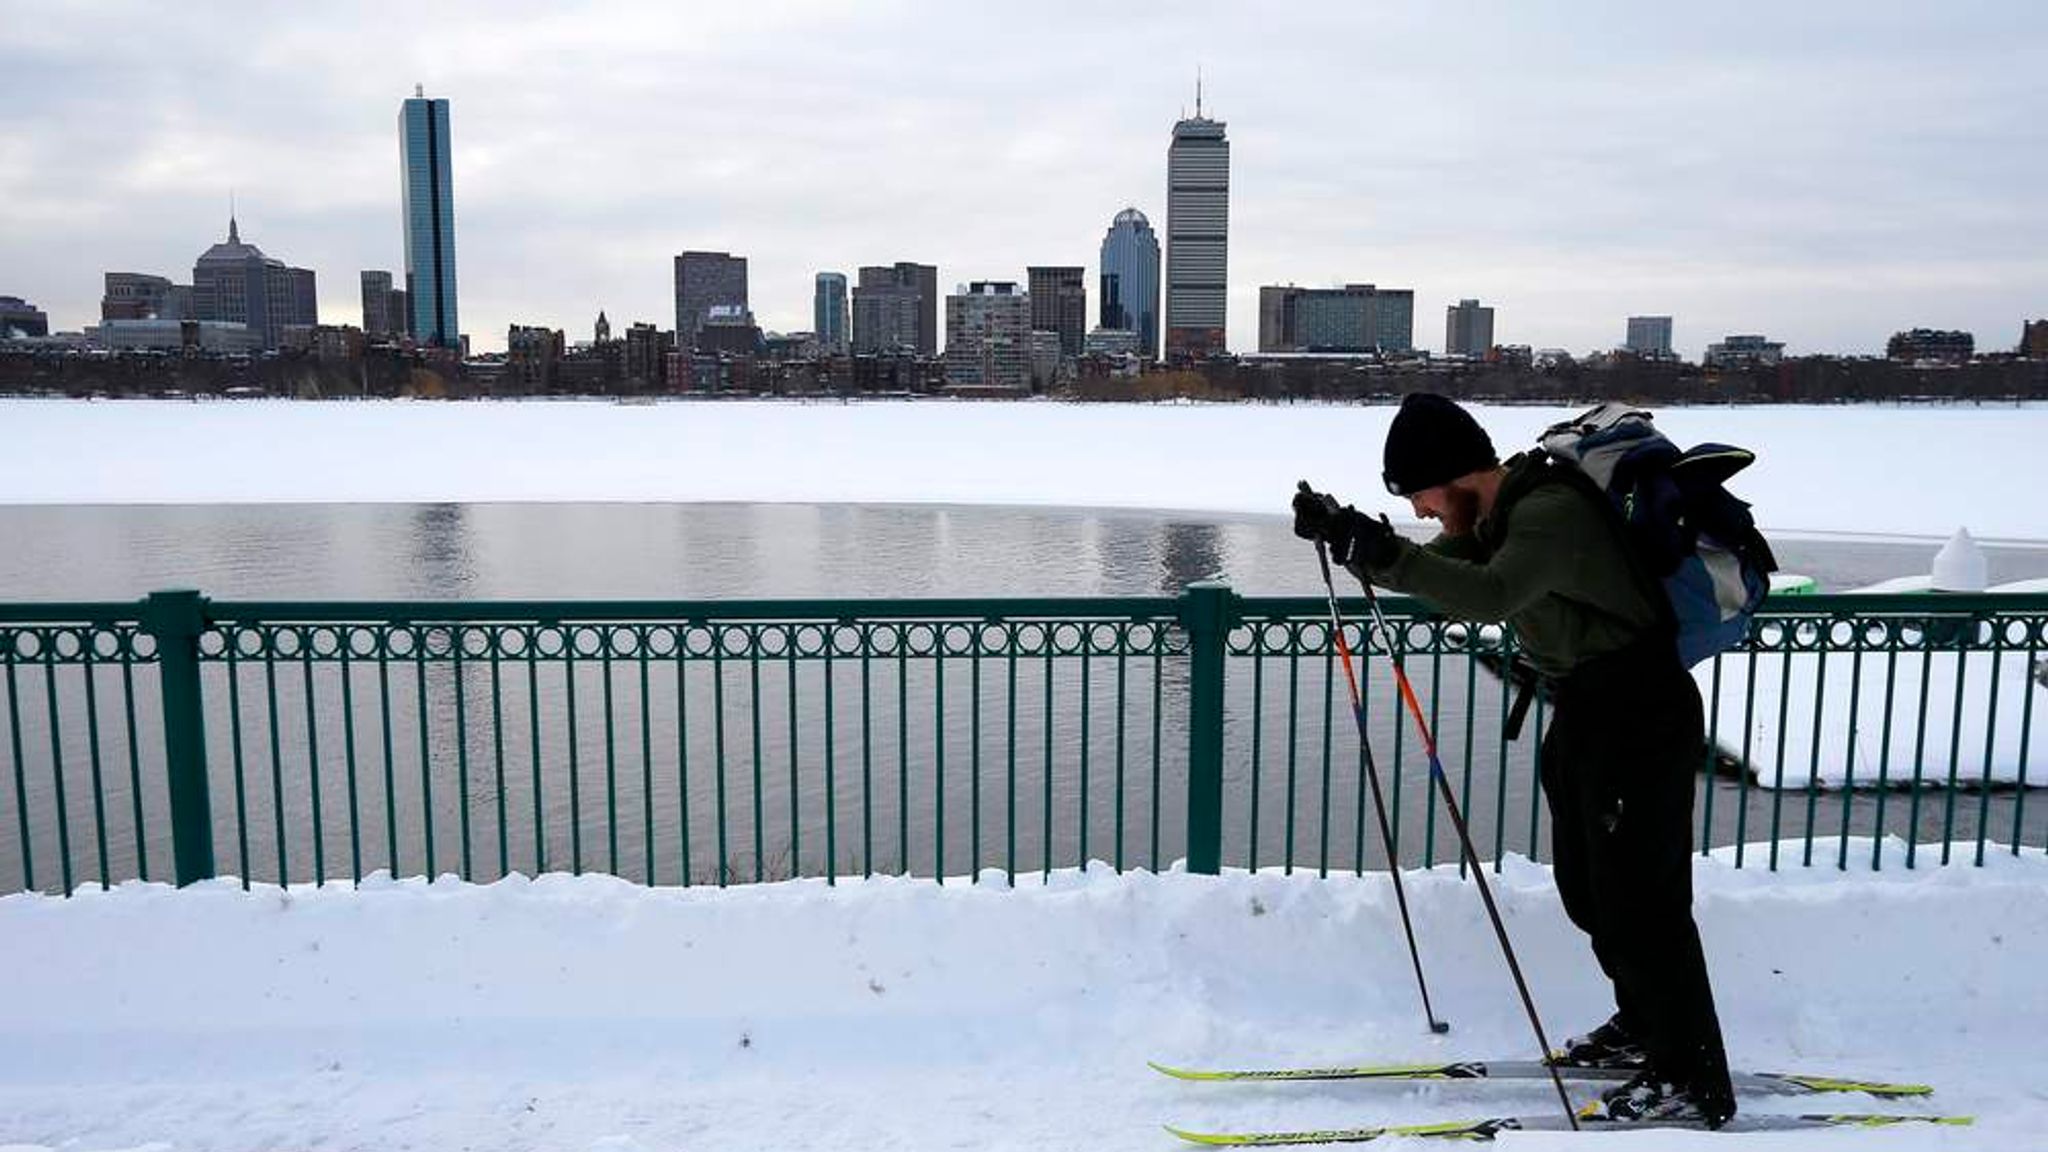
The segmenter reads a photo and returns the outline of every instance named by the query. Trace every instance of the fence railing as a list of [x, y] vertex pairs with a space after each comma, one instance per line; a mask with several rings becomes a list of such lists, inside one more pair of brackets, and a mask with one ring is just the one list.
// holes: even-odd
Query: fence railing
[[[1004, 879], [1071, 866], [1366, 870], [1387, 865], [1322, 599], [1242, 598], [1217, 583], [1173, 597], [1027, 600], [397, 603], [227, 603], [175, 591], [127, 604], [0, 605], [0, 686], [6, 729], [0, 808], [0, 892], [221, 875], [284, 883], [362, 878], [372, 872], [488, 879], [514, 872], [599, 870], [658, 885], [891, 873]], [[1744, 646], [1699, 669], [1711, 736], [1698, 785], [1696, 845], [1769, 866], [1924, 860], [2048, 846], [2042, 805], [2026, 803], [2043, 779], [2036, 714], [2048, 710], [2048, 595], [1774, 597]], [[1481, 853], [1547, 856], [1547, 820], [1536, 782], [1546, 707], [1538, 701], [1519, 741], [1507, 739], [1513, 633], [1451, 622], [1404, 598], [1383, 600]], [[1391, 810], [1392, 856], [1408, 867], [1457, 860], [1416, 737], [1399, 710], [1384, 654], [1359, 667], [1367, 724]], [[1349, 645], [1363, 652], [1361, 601], [1345, 603]]]

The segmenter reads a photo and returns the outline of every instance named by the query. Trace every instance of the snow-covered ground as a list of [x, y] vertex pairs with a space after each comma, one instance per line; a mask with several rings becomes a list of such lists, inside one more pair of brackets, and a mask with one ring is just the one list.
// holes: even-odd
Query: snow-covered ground
[[[601, 402], [96, 402], [0, 400], [0, 503], [85, 503], [615, 501], [818, 501], [1061, 505], [1284, 514], [1295, 480], [1306, 477], [1369, 510], [1411, 516], [1379, 483], [1381, 445], [1392, 406], [1196, 404], [1135, 405], [975, 402], [702, 402], [629, 405]], [[2048, 408], [1950, 406], [1665, 408], [1658, 425], [1679, 442], [1724, 441], [1756, 450], [1759, 462], [1734, 483], [1770, 530], [1946, 537], [1961, 525], [1985, 540], [2048, 541], [2048, 506], [2026, 494], [2048, 491]], [[1580, 408], [1478, 406], [1475, 410], [1504, 454], [1530, 446], [1540, 429]]]
[[[1157, 1077], [1144, 1061], [1286, 1063], [1529, 1055], [1534, 1045], [1472, 886], [1443, 867], [1407, 878], [1434, 1002], [1453, 1030], [1435, 1038], [1424, 1029], [1387, 877], [1064, 873], [1016, 887], [887, 879], [840, 884], [804, 881], [732, 889], [648, 890], [611, 878], [552, 876], [475, 887], [450, 880], [245, 891], [225, 880], [182, 892], [139, 883], [62, 898], [16, 894], [0, 901], [0, 1143], [57, 1149], [462, 1149], [1169, 1150], [1180, 1146], [1159, 1123], [1228, 1128], [1420, 1121], [1557, 1107], [1548, 1085], [1193, 1085]], [[1775, 873], [1702, 861], [1698, 905], [1733, 1059], [1742, 1066], [1933, 1082], [1931, 1100], [1879, 1102], [1853, 1096], [1749, 1101], [1750, 1110], [1969, 1113], [1974, 1128], [1764, 1135], [1511, 1135], [1502, 1147], [1532, 1152], [1612, 1140], [1617, 1148], [1814, 1149], [2038, 1148], [2048, 1127], [2047, 859], [1993, 852], [1986, 866], [1842, 875], [1829, 868]], [[1560, 913], [1546, 870], [1512, 858], [1496, 891], [1552, 1038], [1597, 1020], [1608, 1006], [1589, 953]]]

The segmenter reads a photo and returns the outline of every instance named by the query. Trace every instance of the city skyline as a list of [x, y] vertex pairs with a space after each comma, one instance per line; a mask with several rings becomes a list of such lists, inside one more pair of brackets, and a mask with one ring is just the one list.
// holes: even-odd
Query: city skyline
[[[671, 260], [683, 250], [724, 250], [749, 257], [754, 309], [763, 329], [809, 329], [815, 273], [911, 258], [937, 265], [943, 284], [1022, 278], [1031, 264], [1086, 265], [1092, 298], [1103, 222], [1126, 205], [1165, 221], [1164, 136], [1192, 107], [1199, 64], [1208, 116], [1229, 122], [1232, 141], [1228, 330], [1233, 351], [1253, 348], [1260, 286], [1412, 285], [1419, 317], [1473, 296], [1499, 308], [1501, 343], [1609, 349], [1627, 315], [1674, 315], [1683, 356], [1728, 333], [1766, 331], [1795, 351], [1880, 352], [1891, 331], [1922, 326], [1975, 331], [1983, 348], [2009, 347], [2048, 297], [2048, 227], [2031, 194], [2048, 170], [2033, 120], [2048, 77], [2048, 15], [2020, 3], [1968, 3], [1922, 13], [1830, 2], [1790, 9], [1741, 3], [1681, 14], [1599, 2], [1558, 15], [1487, 3], [1454, 16], [1420, 3], [1306, 9], [1281, 38], [1263, 34], [1256, 13], [1197, 4], [1183, 22], [1063, 6], [1019, 38], [990, 36], [991, 13], [865, 15], [805, 5], [684, 16], [659, 8], [533, 9], [519, 20], [436, 9], [402, 42], [361, 15], [232, 5], [196, 22], [149, 10], [40, 10], [12, 21], [0, 65], [16, 120], [0, 182], [0, 291], [35, 301], [55, 329], [76, 330], [95, 319], [105, 271], [182, 268], [195, 237], [217, 235], [232, 190], [243, 229], [319, 273], [323, 322], [356, 323], [360, 271], [399, 268], [390, 104], [418, 84], [458, 106], [463, 324], [480, 350], [496, 350], [513, 322], [578, 327], [601, 308], [624, 324], [668, 320]], [[1509, 53], [1408, 52], [1471, 23], [1516, 47]]]

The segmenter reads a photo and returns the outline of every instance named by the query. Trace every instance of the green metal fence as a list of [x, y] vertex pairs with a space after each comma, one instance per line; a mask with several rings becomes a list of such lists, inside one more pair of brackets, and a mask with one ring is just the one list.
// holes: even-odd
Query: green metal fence
[[[511, 872], [602, 871], [658, 885], [896, 873], [1008, 881], [1062, 867], [1256, 867], [1355, 873], [1387, 865], [1321, 599], [1245, 598], [1206, 583], [1177, 597], [1041, 600], [229, 604], [178, 591], [127, 604], [0, 605], [0, 687], [6, 726], [0, 810], [0, 892], [222, 875], [289, 884], [391, 874], [491, 879]], [[1700, 774], [1696, 844], [1746, 865], [1914, 866], [2002, 850], [2048, 849], [2036, 787], [2036, 711], [2048, 710], [2048, 596], [1885, 595], [1774, 598], [1744, 647], [1701, 667], [1712, 738]], [[1545, 812], [1535, 783], [1546, 711], [1539, 701], [1519, 741], [1505, 738], [1513, 633], [1451, 622], [1393, 597], [1384, 604], [1482, 854], [1547, 856]], [[1430, 796], [1427, 762], [1398, 706], [1384, 652], [1360, 667], [1368, 730], [1390, 803], [1395, 857], [1409, 867], [1456, 861], [1456, 843]], [[1363, 651], [1363, 601], [1345, 604], [1350, 647]]]

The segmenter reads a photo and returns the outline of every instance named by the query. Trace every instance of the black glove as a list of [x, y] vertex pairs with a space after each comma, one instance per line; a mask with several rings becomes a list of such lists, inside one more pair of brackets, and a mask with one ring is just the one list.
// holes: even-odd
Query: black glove
[[1398, 557], [1396, 537], [1386, 517], [1371, 519], [1348, 505], [1339, 505], [1333, 496], [1316, 491], [1302, 480], [1292, 502], [1294, 515], [1293, 532], [1301, 538], [1322, 541], [1328, 545], [1332, 559], [1341, 566], [1357, 561], [1371, 567], [1384, 567]]
[[1305, 481], [1300, 481], [1292, 502], [1294, 534], [1303, 539], [1328, 541], [1332, 539], [1331, 531], [1344, 512], [1333, 496], [1317, 492]]

